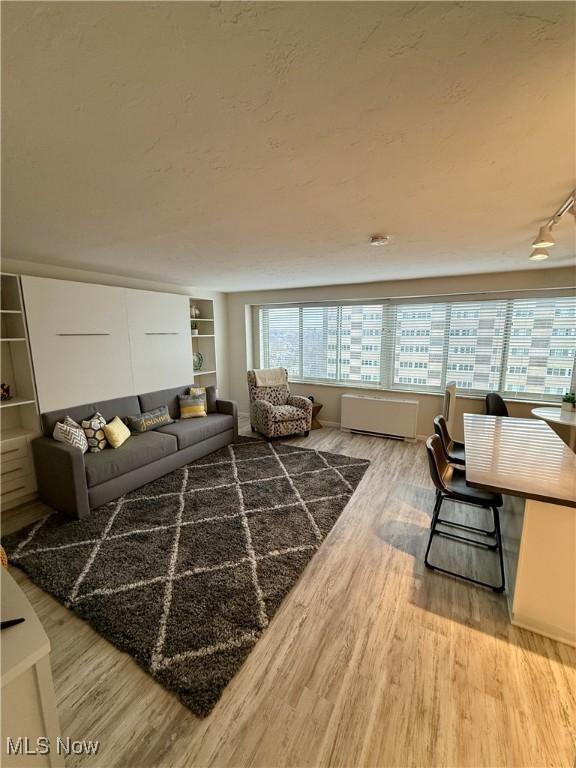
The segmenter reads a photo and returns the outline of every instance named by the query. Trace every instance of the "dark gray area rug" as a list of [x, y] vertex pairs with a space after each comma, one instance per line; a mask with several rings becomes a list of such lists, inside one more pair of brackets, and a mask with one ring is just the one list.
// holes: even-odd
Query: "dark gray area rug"
[[242, 437], [239, 441], [93, 511], [86, 519], [78, 521], [56, 512], [3, 540], [10, 562], [22, 568], [32, 580], [94, 626], [98, 632], [137, 661], [197, 715], [208, 714], [335, 523], [367, 469], [367, 460]]

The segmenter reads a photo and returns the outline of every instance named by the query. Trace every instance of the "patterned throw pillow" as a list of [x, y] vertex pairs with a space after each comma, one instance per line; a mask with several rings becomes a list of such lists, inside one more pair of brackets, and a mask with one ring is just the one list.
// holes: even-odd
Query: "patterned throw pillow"
[[103, 427], [104, 434], [108, 442], [112, 448], [119, 448], [130, 436], [130, 431], [121, 419], [117, 416]]
[[90, 419], [81, 421], [81, 426], [86, 436], [89, 449], [90, 452], [98, 452], [104, 449], [107, 445], [107, 441], [103, 429], [106, 424], [106, 421], [102, 415], [97, 411]]
[[63, 422], [58, 422], [53, 431], [53, 437], [56, 441], [67, 443], [81, 450], [83, 454], [87, 452], [88, 448], [88, 443], [83, 430], [72, 418], [67, 415]]
[[207, 416], [206, 407], [206, 393], [204, 388], [200, 387], [190, 387], [189, 395], [179, 395], [180, 411], [180, 418], [184, 419]]
[[170, 416], [167, 405], [163, 405], [137, 416], [127, 418], [128, 425], [132, 432], [141, 433], [156, 429], [162, 426], [173, 423], [174, 420]]

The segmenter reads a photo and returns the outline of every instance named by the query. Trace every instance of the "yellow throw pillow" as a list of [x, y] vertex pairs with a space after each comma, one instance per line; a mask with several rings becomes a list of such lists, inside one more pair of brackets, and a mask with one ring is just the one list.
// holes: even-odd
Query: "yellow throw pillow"
[[179, 396], [180, 412], [181, 419], [185, 419], [199, 417], [204, 417], [207, 415], [206, 402], [206, 392], [204, 387], [190, 387], [189, 394]]
[[114, 419], [102, 427], [107, 440], [112, 448], [118, 448], [129, 438], [131, 434], [128, 428], [119, 417], [115, 417]]

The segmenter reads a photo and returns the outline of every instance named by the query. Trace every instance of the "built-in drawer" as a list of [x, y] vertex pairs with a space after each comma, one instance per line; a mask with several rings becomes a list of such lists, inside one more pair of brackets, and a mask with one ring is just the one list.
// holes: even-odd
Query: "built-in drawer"
[[2, 463], [18, 459], [25, 459], [28, 455], [29, 451], [27, 438], [23, 437], [19, 437], [3, 441], [0, 444], [0, 459]]
[[27, 474], [20, 477], [14, 477], [12, 478], [3, 476], [1, 484], [0, 498], [3, 500], [7, 497], [11, 497], [16, 495], [21, 496], [34, 492], [36, 489], [36, 483], [34, 475]]
[[3, 482], [9, 479], [20, 477], [30, 474], [32, 474], [32, 467], [29, 459], [27, 456], [23, 458], [17, 458], [9, 460], [2, 460], [0, 464], [0, 474]]

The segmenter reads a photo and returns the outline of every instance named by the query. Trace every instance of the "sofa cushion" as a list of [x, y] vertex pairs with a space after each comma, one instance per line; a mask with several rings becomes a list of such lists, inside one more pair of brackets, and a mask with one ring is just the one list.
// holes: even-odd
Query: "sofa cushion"
[[99, 412], [106, 421], [111, 421], [116, 415], [123, 419], [129, 416], [139, 415], [141, 411], [138, 397], [134, 396], [130, 396], [121, 398], [81, 405], [55, 411], [47, 412], [42, 414], [42, 422], [44, 434], [51, 436], [56, 423], [63, 420], [68, 415], [78, 423], [84, 420], [89, 420], [95, 412]]
[[89, 453], [84, 456], [87, 481], [89, 487], [95, 486], [119, 476], [164, 457], [177, 451], [178, 445], [176, 438], [172, 435], [166, 434], [160, 434], [156, 431], [131, 436], [123, 445], [115, 449], [109, 447], [97, 453]]
[[230, 414], [210, 414], [204, 418], [180, 420], [172, 424], [159, 428], [158, 432], [175, 436], [178, 441], [178, 448], [181, 450], [196, 444], [225, 431], [234, 429], [234, 419]]

